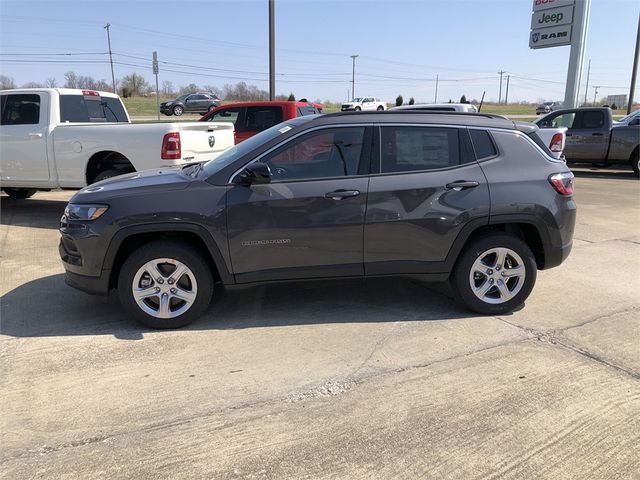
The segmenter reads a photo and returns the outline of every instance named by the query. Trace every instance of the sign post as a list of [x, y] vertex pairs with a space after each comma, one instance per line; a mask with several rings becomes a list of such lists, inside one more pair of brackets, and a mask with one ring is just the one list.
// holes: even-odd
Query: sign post
[[157, 52], [153, 50], [153, 57], [152, 64], [153, 74], [155, 75], [156, 85], [156, 97], [157, 109], [156, 107], [157, 113], [157, 119], [160, 120], [159, 101], [159, 92], [158, 79], [159, 69], [157, 57]]
[[591, 0], [577, 0], [574, 9], [573, 32], [565, 92], [564, 108], [574, 108], [578, 106], [579, 86], [584, 59], [587, 30], [590, 12], [590, 4]]

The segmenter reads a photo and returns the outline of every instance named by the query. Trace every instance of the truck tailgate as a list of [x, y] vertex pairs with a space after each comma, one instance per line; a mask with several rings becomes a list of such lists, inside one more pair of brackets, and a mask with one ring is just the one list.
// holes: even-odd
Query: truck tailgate
[[185, 161], [195, 161], [210, 160], [216, 157], [226, 150], [234, 145], [234, 127], [232, 123], [228, 122], [175, 122], [179, 126], [182, 148], [182, 159]]

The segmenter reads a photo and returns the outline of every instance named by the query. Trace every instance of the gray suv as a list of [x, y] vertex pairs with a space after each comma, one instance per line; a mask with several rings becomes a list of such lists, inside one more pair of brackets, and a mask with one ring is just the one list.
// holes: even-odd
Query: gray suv
[[203, 114], [221, 105], [221, 99], [214, 94], [208, 93], [194, 93], [192, 94], [186, 94], [178, 97], [174, 100], [163, 102], [159, 105], [160, 112], [168, 116], [173, 115], [180, 116], [186, 112], [193, 112]]
[[534, 286], [537, 270], [558, 266], [571, 251], [576, 208], [573, 198], [573, 175], [563, 162], [552, 157], [537, 135], [538, 127], [484, 114], [419, 113], [412, 110], [355, 114], [343, 113], [300, 117], [281, 123], [239, 144], [210, 162], [124, 175], [88, 186], [72, 197], [61, 220], [60, 252], [69, 285], [91, 293], [104, 295], [116, 288], [125, 311], [149, 327], [174, 328], [186, 325], [202, 315], [211, 301], [215, 283], [233, 285], [285, 280], [402, 275], [435, 281], [449, 280], [459, 301], [473, 311], [493, 315], [509, 312], [523, 304]]

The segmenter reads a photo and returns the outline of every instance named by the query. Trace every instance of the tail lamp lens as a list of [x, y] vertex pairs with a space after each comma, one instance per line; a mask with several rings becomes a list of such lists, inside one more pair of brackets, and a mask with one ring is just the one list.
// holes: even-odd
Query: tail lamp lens
[[562, 152], [563, 149], [565, 136], [564, 133], [556, 133], [552, 138], [551, 143], [549, 147], [551, 151], [556, 153], [558, 152]]
[[554, 174], [549, 177], [549, 181], [558, 193], [565, 196], [572, 195], [574, 191], [574, 177], [573, 173], [569, 172], [560, 173]]
[[172, 132], [164, 135], [162, 145], [161, 154], [161, 158], [167, 160], [176, 160], [181, 158], [181, 149], [180, 132]]

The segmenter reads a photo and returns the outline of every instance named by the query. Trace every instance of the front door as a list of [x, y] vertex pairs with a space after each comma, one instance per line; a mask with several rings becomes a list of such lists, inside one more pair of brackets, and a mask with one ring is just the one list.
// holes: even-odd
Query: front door
[[1, 102], [0, 135], [0, 157], [1, 163], [0, 174], [3, 183], [15, 186], [48, 187], [50, 179], [46, 144], [47, 126], [47, 114], [46, 103], [42, 101], [42, 94], [34, 93], [27, 94], [4, 94], [0, 96]]
[[380, 128], [380, 147], [373, 150], [380, 152], [379, 165], [373, 165], [370, 183], [364, 233], [364, 248], [365, 270], [366, 275], [443, 272], [442, 265], [461, 228], [474, 219], [488, 219], [490, 206], [489, 192], [486, 180], [470, 149], [470, 141], [465, 129], [424, 126], [385, 126]]
[[227, 194], [227, 215], [229, 246], [233, 270], [238, 283], [278, 279], [347, 276], [363, 275], [363, 226], [366, 207], [370, 150], [370, 130], [364, 127], [346, 126], [318, 129], [295, 138], [259, 159], [271, 167], [272, 183], [252, 186], [231, 184]]

